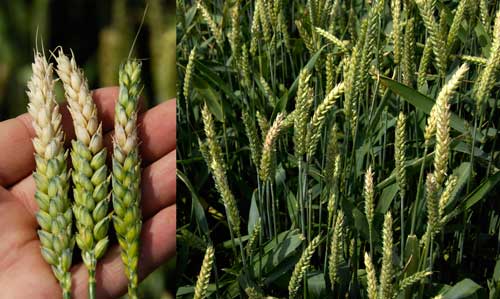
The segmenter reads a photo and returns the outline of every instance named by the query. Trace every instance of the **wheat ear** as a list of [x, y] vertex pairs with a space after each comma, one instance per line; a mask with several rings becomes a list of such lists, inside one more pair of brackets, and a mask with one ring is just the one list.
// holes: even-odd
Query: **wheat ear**
[[463, 64], [453, 75], [449, 82], [445, 85], [439, 94], [433, 109], [435, 111], [436, 123], [436, 147], [434, 157], [434, 165], [435, 177], [438, 185], [441, 186], [444, 181], [447, 170], [451, 139], [450, 136], [450, 121], [451, 115], [450, 108], [448, 103], [450, 98], [454, 95], [455, 91], [464, 75], [468, 70], [468, 64]]
[[195, 291], [193, 299], [201, 299], [206, 297], [207, 290], [209, 281], [214, 258], [214, 248], [211, 246], [209, 246], [206, 251], [203, 261], [202, 266], [199, 273], [195, 288]]
[[330, 255], [328, 261], [329, 272], [329, 276], [332, 288], [333, 289], [336, 282], [338, 278], [338, 270], [341, 256], [342, 252], [342, 242], [344, 219], [344, 215], [341, 209], [339, 211], [336, 218], [335, 225], [331, 239], [330, 246]]
[[311, 263], [311, 259], [314, 252], [318, 246], [320, 242], [320, 234], [314, 238], [306, 248], [302, 254], [293, 271], [289, 284], [288, 288], [289, 292], [289, 298], [295, 298], [300, 287], [302, 278], [303, 278]]
[[113, 176], [112, 180], [113, 190], [113, 205], [115, 214], [113, 220], [121, 250], [122, 261], [125, 266], [125, 273], [128, 279], [128, 294], [131, 299], [137, 298], [138, 276], [138, 263], [140, 248], [140, 236], [142, 225], [140, 205], [140, 199], [141, 163], [139, 155], [137, 124], [137, 118], [139, 97], [142, 90], [141, 75], [141, 63], [136, 60], [129, 60], [119, 69], [119, 81], [120, 87], [118, 101], [115, 107], [115, 122], [114, 127], [115, 133], [113, 143]]
[[82, 258], [89, 272], [89, 298], [95, 298], [95, 272], [97, 261], [105, 253], [109, 241], [107, 235], [110, 218], [108, 214], [109, 199], [108, 192], [109, 181], [106, 160], [107, 151], [103, 144], [102, 126], [98, 119], [96, 106], [92, 99], [87, 82], [82, 70], [77, 67], [74, 55], [71, 59], [60, 50], [56, 59], [58, 65], [57, 72], [63, 84], [77, 139], [72, 141], [71, 157], [73, 168], [72, 177], [74, 185], [73, 193], [74, 197], [73, 211], [75, 216], [77, 229], [76, 242], [82, 253]]
[[216, 188], [221, 196], [223, 202], [226, 209], [230, 232], [234, 231], [237, 236], [240, 237], [240, 223], [239, 212], [235, 198], [229, 187], [226, 175], [226, 166], [222, 156], [222, 150], [216, 140], [215, 126], [213, 118], [206, 104], [205, 104], [202, 110], [202, 118], [203, 120], [205, 133], [207, 138], [208, 150], [204, 155], [208, 165], [212, 173]]
[[284, 118], [285, 120], [285, 114], [279, 113], [276, 118], [271, 127], [267, 133], [264, 143], [262, 151], [262, 155], [260, 165], [259, 174], [262, 181], [264, 182], [271, 179], [271, 169], [272, 155], [276, 148], [276, 140], [280, 133], [283, 128]]
[[189, 97], [190, 87], [194, 64], [194, 62], [196, 54], [196, 47], [194, 47], [191, 51], [189, 56], [188, 63], [186, 67], [186, 70], [184, 78], [183, 91], [183, 95], [186, 101], [190, 101]]
[[334, 105], [337, 99], [341, 96], [344, 91], [344, 84], [345, 83], [341, 82], [332, 89], [325, 98], [323, 102], [318, 106], [313, 115], [307, 135], [307, 156], [312, 157], [316, 149], [319, 139], [321, 135], [321, 130], [325, 120], [327, 114], [331, 109]]
[[367, 280], [367, 294], [369, 299], [377, 299], [377, 286], [376, 275], [372, 259], [369, 254], [365, 251], [364, 259], [364, 263], [366, 268]]
[[394, 270], [392, 262], [393, 256], [393, 248], [392, 217], [389, 211], [385, 216], [384, 220], [383, 233], [383, 248], [382, 265], [380, 277], [380, 283], [379, 298], [391, 298], [393, 293], [393, 288], [392, 283], [394, 275]]
[[34, 175], [36, 186], [35, 198], [40, 209], [35, 216], [40, 226], [38, 233], [40, 239], [42, 255], [46, 262], [50, 264], [55, 275], [62, 289], [63, 299], [70, 299], [71, 283], [70, 268], [72, 261], [72, 253], [75, 241], [72, 232], [72, 214], [70, 202], [68, 195], [69, 185], [68, 181], [69, 175], [66, 164], [67, 153], [64, 149], [64, 135], [61, 124], [61, 115], [55, 99], [53, 73], [53, 68], [40, 53], [36, 53], [32, 67], [33, 74], [28, 84], [28, 89], [27, 93], [29, 98], [28, 111], [33, 119], [32, 123], [36, 133], [33, 142], [35, 153], [36, 169]]

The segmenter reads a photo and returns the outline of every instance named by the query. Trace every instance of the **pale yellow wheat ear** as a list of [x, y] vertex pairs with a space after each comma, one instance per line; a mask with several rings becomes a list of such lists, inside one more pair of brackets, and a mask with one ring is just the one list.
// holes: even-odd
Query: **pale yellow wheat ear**
[[128, 296], [132, 299], [138, 298], [138, 267], [140, 248], [140, 235], [142, 227], [141, 211], [140, 206], [141, 160], [139, 154], [139, 139], [137, 131], [137, 121], [139, 97], [142, 90], [141, 71], [142, 65], [138, 60], [128, 59], [121, 67], [119, 71], [119, 96], [115, 108], [115, 116], [114, 127], [115, 133], [113, 141], [113, 157], [112, 161], [113, 167], [112, 173], [113, 201], [114, 214], [113, 221], [121, 251], [121, 256], [125, 269], [125, 273], [128, 279]]
[[72, 213], [70, 201], [68, 197], [69, 183], [69, 173], [67, 169], [67, 153], [64, 149], [64, 135], [61, 124], [61, 115], [55, 99], [54, 89], [53, 70], [52, 64], [49, 64], [44, 56], [36, 51], [32, 67], [33, 73], [28, 85], [27, 93], [29, 98], [28, 111], [33, 119], [33, 126], [36, 134], [33, 140], [35, 152], [36, 169], [34, 175], [36, 186], [35, 198], [40, 209], [37, 213], [36, 217], [40, 227], [38, 234], [40, 239], [42, 256], [50, 265], [62, 289], [62, 295], [64, 299], [70, 299], [71, 279], [70, 269], [74, 244], [74, 240], [72, 232]]
[[366, 252], [365, 251], [364, 258], [364, 263], [366, 268], [367, 280], [367, 294], [369, 299], [377, 299], [377, 287], [376, 274], [372, 260], [371, 256]]
[[109, 183], [108, 172], [106, 164], [107, 149], [103, 146], [103, 139], [102, 126], [99, 120], [96, 106], [92, 99], [87, 82], [82, 70], [77, 66], [74, 56], [70, 58], [60, 49], [56, 58], [57, 64], [57, 72], [64, 88], [77, 138], [72, 141], [71, 157], [73, 168], [72, 177], [74, 185], [73, 193], [74, 197], [73, 211], [76, 219], [76, 225], [78, 232], [76, 236], [76, 242], [82, 253], [82, 259], [89, 272], [89, 298], [95, 298], [95, 272], [97, 260], [104, 255], [108, 246], [108, 228], [110, 220], [108, 209], [110, 199], [108, 189]]
[[450, 136], [450, 121], [451, 115], [449, 101], [453, 96], [462, 78], [468, 70], [468, 64], [463, 64], [453, 75], [452, 77], [443, 88], [440, 93], [433, 108], [435, 112], [436, 140], [436, 145], [434, 157], [434, 168], [435, 178], [438, 185], [441, 186], [445, 179], [448, 166], [448, 160], [449, 156], [451, 139]]

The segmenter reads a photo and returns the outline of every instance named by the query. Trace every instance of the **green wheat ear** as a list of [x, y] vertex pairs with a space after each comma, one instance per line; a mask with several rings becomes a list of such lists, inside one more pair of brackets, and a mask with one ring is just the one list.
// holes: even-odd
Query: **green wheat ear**
[[119, 82], [120, 88], [118, 101], [115, 107], [115, 133], [113, 147], [113, 174], [112, 178], [114, 215], [113, 220], [121, 250], [121, 257], [125, 267], [125, 273], [128, 279], [128, 294], [130, 298], [137, 298], [138, 276], [139, 241], [142, 224], [140, 205], [140, 160], [138, 146], [137, 121], [137, 111], [139, 98], [142, 88], [140, 76], [141, 72], [141, 63], [136, 60], [129, 60], [119, 69]]

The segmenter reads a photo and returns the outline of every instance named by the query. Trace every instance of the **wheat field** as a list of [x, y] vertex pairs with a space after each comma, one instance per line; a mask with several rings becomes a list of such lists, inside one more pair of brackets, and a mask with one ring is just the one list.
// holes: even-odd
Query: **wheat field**
[[499, 124], [498, 69], [500, 62], [500, 13], [498, 1], [452, 0], [306, 0], [204, 1], [177, 1], [178, 136], [177, 143], [178, 166], [177, 298], [394, 298], [500, 298], [499, 165], [498, 128]]

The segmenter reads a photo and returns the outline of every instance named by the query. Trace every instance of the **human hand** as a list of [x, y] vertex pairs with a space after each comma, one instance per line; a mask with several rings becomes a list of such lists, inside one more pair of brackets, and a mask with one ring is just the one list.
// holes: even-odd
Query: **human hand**
[[[37, 232], [38, 226], [35, 216], [38, 207], [34, 198], [35, 184], [32, 173], [35, 169], [34, 152], [31, 139], [35, 136], [31, 117], [26, 113], [18, 117], [0, 122], [0, 283], [2, 287], [2, 298], [61, 298], [61, 291], [49, 265], [42, 258]], [[175, 164], [176, 155], [175, 146], [176, 141], [175, 108], [175, 100], [170, 100], [154, 107], [140, 115], [138, 132], [141, 140], [141, 157], [143, 162], [141, 207], [143, 214], [143, 225], [141, 239], [141, 253], [139, 261], [139, 276], [144, 277], [175, 254], [176, 203]], [[102, 259], [98, 261], [96, 276], [96, 288], [97, 298], [115, 298], [126, 292], [127, 283], [117, 243], [112, 245]], [[118, 96], [118, 87], [109, 87], [95, 90], [92, 95], [97, 107], [105, 136], [105, 142], [111, 155], [114, 106]], [[72, 299], [87, 298], [87, 270], [82, 263], [72, 265]], [[74, 134], [71, 117], [66, 107], [62, 105], [63, 126], [66, 136], [66, 145], [74, 138]]]

